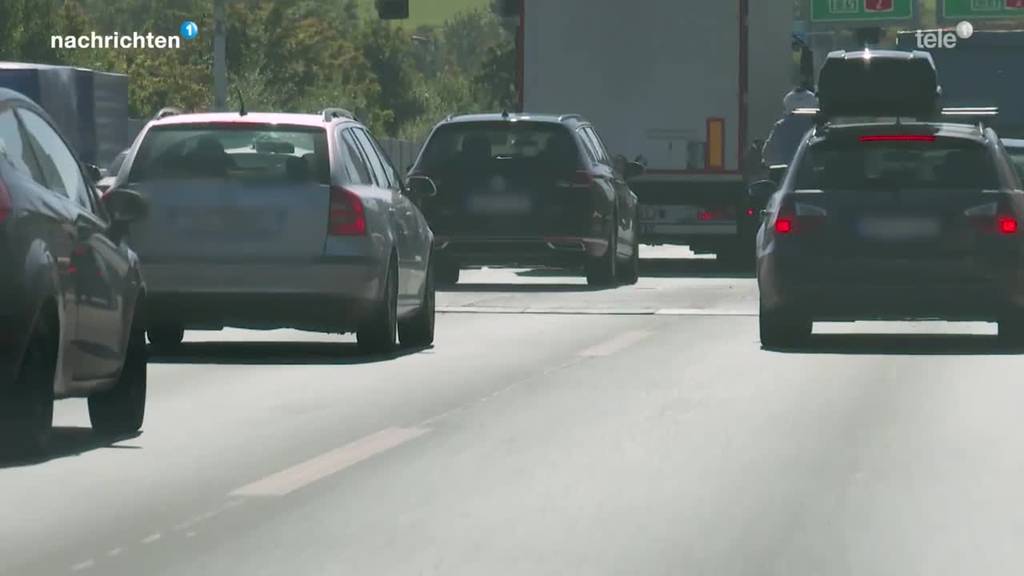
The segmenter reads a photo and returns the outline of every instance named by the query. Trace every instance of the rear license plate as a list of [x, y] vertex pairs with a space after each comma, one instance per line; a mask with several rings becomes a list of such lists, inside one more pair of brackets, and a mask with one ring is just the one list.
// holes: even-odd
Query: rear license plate
[[868, 217], [861, 220], [859, 226], [859, 232], [862, 237], [872, 240], [893, 241], [910, 241], [936, 239], [941, 233], [941, 224], [938, 218], [926, 217]]
[[522, 195], [498, 194], [485, 194], [471, 197], [469, 201], [469, 210], [476, 213], [490, 215], [524, 215], [529, 213], [532, 209], [532, 201], [527, 197]]

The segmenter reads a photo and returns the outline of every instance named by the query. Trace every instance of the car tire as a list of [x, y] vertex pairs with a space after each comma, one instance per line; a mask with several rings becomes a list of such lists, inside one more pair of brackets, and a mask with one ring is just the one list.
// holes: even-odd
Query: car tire
[[442, 261], [437, 263], [436, 268], [436, 279], [437, 285], [444, 286], [454, 286], [459, 282], [460, 276], [460, 266], [456, 263]]
[[89, 416], [93, 429], [101, 434], [122, 435], [135, 433], [141, 428], [144, 420], [147, 386], [147, 362], [146, 335], [141, 326], [142, 322], [137, 309], [129, 337], [129, 342], [121, 372], [114, 387], [103, 392], [92, 395], [88, 399]]
[[27, 348], [9, 399], [4, 399], [0, 419], [0, 450], [6, 455], [22, 457], [33, 457], [43, 454], [46, 450], [52, 430], [55, 382], [60, 338], [57, 318], [42, 315], [37, 323]]
[[393, 259], [387, 270], [382, 300], [374, 305], [372, 310], [357, 331], [357, 340], [359, 348], [363, 353], [376, 354], [392, 352], [397, 346], [398, 338], [397, 302], [398, 298], [398, 271]]
[[399, 342], [406, 347], [425, 347], [433, 344], [435, 333], [435, 290], [433, 265], [429, 265], [427, 271], [424, 287], [424, 294], [419, 308], [416, 313], [405, 321], [400, 321], [398, 327]]
[[618, 243], [617, 224], [617, 218], [612, 218], [613, 226], [606, 253], [601, 257], [592, 259], [585, 264], [585, 271], [588, 285], [593, 286], [607, 287], [615, 285], [617, 278], [617, 249]]
[[811, 336], [813, 324], [811, 317], [804, 313], [792, 309], [766, 310], [762, 305], [759, 315], [759, 329], [762, 346], [766, 348], [783, 348], [799, 346], [805, 344]]
[[621, 265], [618, 271], [620, 283], [624, 285], [634, 285], [638, 282], [640, 273], [639, 270], [639, 255], [640, 247], [638, 243], [634, 243], [632, 254], [625, 264]]
[[1024, 345], [1024, 315], [1016, 314], [1011, 316], [1005, 317], [998, 321], [998, 338], [1002, 343], [1015, 346]]
[[148, 329], [147, 334], [149, 342], [156, 348], [165, 350], [172, 349], [181, 345], [183, 341], [184, 333], [184, 327], [180, 325], [170, 324], [156, 324]]

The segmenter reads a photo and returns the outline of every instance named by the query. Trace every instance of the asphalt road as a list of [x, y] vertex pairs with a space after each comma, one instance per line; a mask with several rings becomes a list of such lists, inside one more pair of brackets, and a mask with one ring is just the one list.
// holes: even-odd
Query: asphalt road
[[[191, 332], [180, 355], [154, 357], [150, 370], [150, 401], [144, 430], [137, 438], [101, 439], [90, 432], [83, 401], [60, 402], [54, 451], [48, 461], [0, 463], [0, 574], [301, 575], [537, 574], [805, 575], [1013, 574], [1024, 568], [1019, 542], [1024, 524], [1024, 394], [1020, 351], [999, 349], [988, 324], [819, 324], [811, 346], [799, 352], [764, 351], [757, 342], [755, 281], [723, 269], [711, 260], [645, 260], [638, 286], [590, 291], [578, 278], [538, 271], [481, 270], [464, 273], [464, 284], [441, 295], [436, 347], [385, 358], [359, 356], [352, 339], [294, 332]], [[675, 254], [657, 248], [644, 256]]]

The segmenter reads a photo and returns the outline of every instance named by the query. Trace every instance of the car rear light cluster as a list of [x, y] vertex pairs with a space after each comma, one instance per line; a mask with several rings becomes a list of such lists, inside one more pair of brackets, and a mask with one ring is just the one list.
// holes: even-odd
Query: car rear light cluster
[[2, 179], [0, 179], [0, 223], [5, 222], [11, 215], [13, 208], [10, 194]]
[[969, 208], [963, 212], [979, 229], [988, 232], [993, 232], [1005, 235], [1012, 235], [1017, 234], [1020, 230], [1020, 223], [1016, 217], [1001, 209], [997, 201]]
[[331, 187], [330, 192], [328, 231], [329, 236], [364, 236], [367, 230], [364, 205], [358, 195], [351, 191], [341, 187]]
[[825, 208], [806, 203], [795, 202], [790, 209], [782, 210], [775, 220], [774, 231], [778, 234], [791, 234], [795, 232], [802, 232], [813, 231], [824, 224], [828, 214]]
[[558, 180], [556, 184], [558, 188], [590, 188], [594, 182], [594, 178], [590, 172], [581, 170], [575, 172], [568, 178]]

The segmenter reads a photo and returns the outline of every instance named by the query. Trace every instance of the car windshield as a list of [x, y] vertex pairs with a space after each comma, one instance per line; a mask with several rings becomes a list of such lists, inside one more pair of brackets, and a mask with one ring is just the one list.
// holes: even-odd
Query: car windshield
[[934, 142], [905, 142], [835, 143], [827, 141], [811, 145], [798, 163], [795, 186], [801, 189], [823, 189], [836, 188], [874, 190], [895, 189], [920, 189], [949, 190], [969, 188], [986, 189], [999, 187], [996, 167], [987, 149], [982, 145], [958, 139], [941, 138]]
[[269, 181], [313, 181], [327, 183], [329, 169], [325, 130], [313, 128], [285, 128], [269, 125], [264, 127], [203, 125], [159, 126], [150, 130], [143, 141], [132, 165], [129, 180], [133, 182], [173, 179], [222, 178], [236, 180]]

